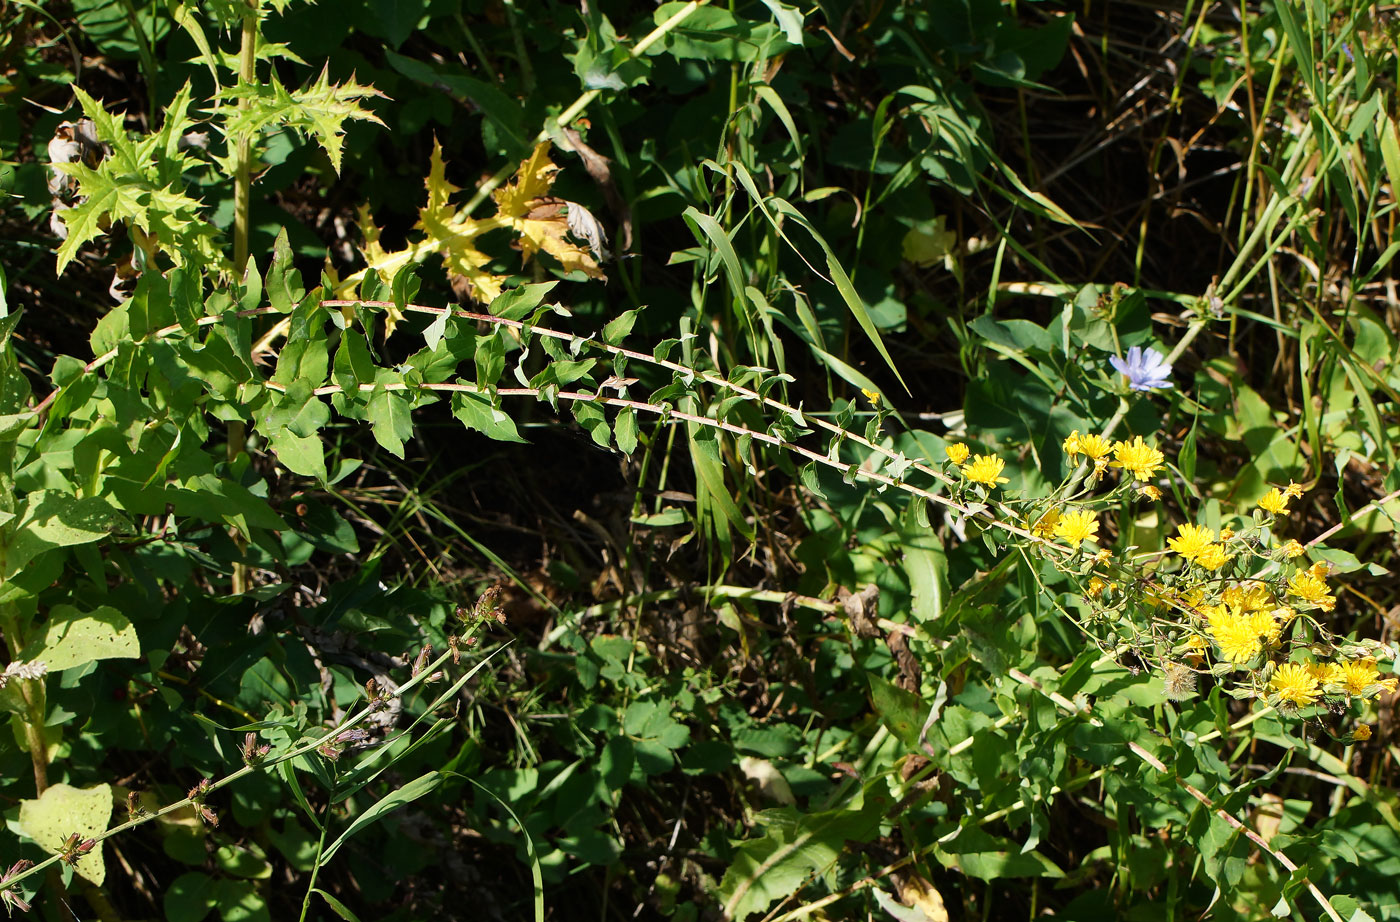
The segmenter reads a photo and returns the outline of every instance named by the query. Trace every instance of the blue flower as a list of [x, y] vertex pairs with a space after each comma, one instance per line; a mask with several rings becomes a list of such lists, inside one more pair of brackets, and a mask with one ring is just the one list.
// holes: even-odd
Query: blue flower
[[1172, 384], [1169, 377], [1172, 369], [1171, 364], [1166, 363], [1163, 356], [1154, 349], [1143, 350], [1135, 345], [1129, 349], [1126, 361], [1117, 356], [1110, 357], [1110, 363], [1114, 369], [1128, 377], [1130, 388], [1135, 391], [1148, 391], [1155, 388], [1171, 388]]

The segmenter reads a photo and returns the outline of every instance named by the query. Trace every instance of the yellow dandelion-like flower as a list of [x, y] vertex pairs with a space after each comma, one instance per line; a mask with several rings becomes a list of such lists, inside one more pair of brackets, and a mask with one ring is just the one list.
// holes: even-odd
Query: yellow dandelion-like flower
[[1112, 466], [1120, 468], [1132, 474], [1135, 479], [1143, 481], [1149, 480], [1164, 464], [1164, 456], [1160, 451], [1145, 444], [1142, 436], [1136, 436], [1133, 442], [1119, 441], [1113, 446], [1114, 460]]
[[1219, 538], [1222, 543], [1231, 540], [1237, 533], [1231, 528], [1225, 527], [1220, 530]]
[[952, 443], [946, 445], [944, 450], [949, 460], [956, 464], [961, 465], [968, 457], [970, 453], [968, 446], [962, 443]]
[[1396, 677], [1391, 676], [1380, 680], [1376, 683], [1387, 693], [1395, 693], [1398, 681]]
[[1331, 573], [1331, 565], [1324, 561], [1318, 561], [1309, 567], [1308, 572], [1314, 577], [1320, 580], [1324, 579]]
[[1349, 695], [1361, 695], [1378, 681], [1379, 675], [1375, 667], [1375, 661], [1370, 659], [1362, 659], [1347, 662], [1340, 667], [1341, 676], [1339, 683]]
[[1098, 576], [1093, 576], [1091, 579], [1087, 588], [1087, 594], [1092, 598], [1097, 598], [1102, 594], [1108, 583]]
[[1056, 526], [1060, 519], [1060, 512], [1054, 508], [1045, 512], [1031, 528], [1032, 533], [1038, 537], [1047, 539], [1053, 536]]
[[864, 388], [861, 388], [861, 392], [873, 407], [878, 407], [881, 400], [881, 395], [879, 392]]
[[1231, 560], [1234, 555], [1228, 554], [1222, 545], [1216, 544], [1210, 544], [1201, 551], [1194, 562], [1203, 568], [1210, 571], [1218, 570]]
[[1306, 667], [1295, 663], [1287, 663], [1280, 667], [1274, 674], [1270, 681], [1271, 688], [1278, 694], [1279, 698], [1299, 706], [1305, 706], [1312, 703], [1320, 694], [1317, 680]]
[[1272, 606], [1272, 600], [1266, 587], [1258, 584], [1253, 584], [1248, 588], [1238, 585], [1227, 587], [1221, 594], [1221, 600], [1236, 612], [1242, 614], [1247, 614], [1264, 610]]
[[971, 481], [991, 486], [1009, 482], [1007, 478], [1003, 478], [999, 476], [1004, 466], [1004, 461], [995, 455], [985, 455], [977, 454], [971, 462], [962, 466], [961, 470], [964, 477]]
[[1156, 501], [1161, 499], [1162, 493], [1160, 489], [1155, 486], [1149, 485], [1142, 485], [1139, 490], [1140, 495], [1144, 496], [1151, 500]]
[[1287, 625], [1298, 614], [1292, 607], [1283, 606], [1274, 609], [1271, 613], [1274, 618], [1280, 622], [1280, 624]]
[[1214, 541], [1215, 535], [1214, 531], [1208, 527], [1185, 524], [1177, 527], [1178, 537], [1169, 539], [1167, 543], [1170, 549], [1188, 561], [1195, 561], [1202, 551]]
[[1372, 734], [1372, 729], [1370, 725], [1366, 724], [1358, 724], [1355, 728], [1352, 735], [1354, 740], [1361, 741], [1368, 740]]
[[1305, 553], [1305, 549], [1296, 539], [1291, 539], [1284, 544], [1280, 550], [1281, 554], [1286, 558], [1295, 558], [1301, 556]]
[[1208, 647], [1208, 642], [1202, 635], [1192, 635], [1187, 640], [1185, 645], [1188, 650], [1193, 651], [1203, 651]]
[[1201, 606], [1200, 612], [1213, 632], [1219, 629], [1233, 620], [1237, 620], [1237, 616], [1231, 613], [1227, 606], [1223, 604], [1207, 605]]
[[1287, 499], [1298, 499], [1302, 497], [1304, 490], [1301, 484], [1291, 481], [1283, 491], [1283, 496]]
[[1311, 675], [1316, 679], [1320, 687], [1325, 687], [1331, 685], [1340, 685], [1342, 681], [1343, 671], [1341, 666], [1333, 663], [1308, 663], [1306, 667]]
[[1113, 555], [1111, 550], [1105, 548], [1099, 550], [1096, 555], [1096, 560], [1099, 564], [1106, 563], [1112, 559]]
[[1211, 625], [1210, 629], [1220, 649], [1221, 656], [1228, 662], [1238, 665], [1243, 665], [1257, 656], [1263, 650], [1260, 637], [1248, 620], [1240, 618], [1227, 618]]
[[1276, 488], [1272, 488], [1257, 501], [1256, 506], [1273, 515], [1280, 515], [1288, 513], [1287, 498]]
[[1099, 527], [1099, 523], [1095, 514], [1089, 510], [1073, 510], [1062, 515], [1054, 528], [1054, 535], [1064, 539], [1077, 547], [1085, 540], [1090, 540], [1096, 538]]
[[1335, 600], [1329, 595], [1328, 588], [1323, 580], [1310, 571], [1299, 571], [1292, 576], [1288, 583], [1288, 593], [1305, 601], [1328, 610], [1335, 604]]
[[1252, 630], [1270, 646], [1277, 644], [1280, 638], [1282, 626], [1276, 621], [1270, 613], [1261, 611], [1256, 611], [1247, 616], [1246, 620]]
[[1076, 429], [1063, 441], [1062, 446], [1063, 451], [1072, 459], [1082, 452], [1079, 431]]
[[1079, 451], [1096, 461], [1108, 455], [1112, 449], [1112, 444], [1104, 437], [1097, 435], [1086, 435], [1078, 438]]

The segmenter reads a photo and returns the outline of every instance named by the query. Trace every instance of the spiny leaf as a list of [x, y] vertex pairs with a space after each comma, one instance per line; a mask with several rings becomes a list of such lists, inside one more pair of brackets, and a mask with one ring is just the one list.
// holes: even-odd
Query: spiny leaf
[[257, 133], [281, 127], [290, 127], [316, 140], [325, 151], [337, 173], [340, 169], [345, 121], [360, 120], [383, 124], [374, 113], [358, 105], [358, 100], [385, 96], [374, 88], [356, 83], [353, 78], [342, 84], [330, 84], [327, 68], [311, 87], [290, 92], [273, 74], [267, 83], [252, 86], [242, 85], [222, 91], [219, 95], [226, 121], [226, 131], [231, 139], [250, 137]]

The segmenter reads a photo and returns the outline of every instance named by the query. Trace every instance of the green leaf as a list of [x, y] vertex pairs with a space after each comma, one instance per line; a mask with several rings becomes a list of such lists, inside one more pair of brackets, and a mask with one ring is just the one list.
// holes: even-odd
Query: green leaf
[[522, 320], [538, 307], [548, 293], [557, 285], [556, 281], [539, 283], [528, 283], [505, 291], [491, 302], [488, 309], [491, 314], [510, 320]]
[[707, 238], [719, 254], [725, 269], [725, 273], [733, 298], [741, 303], [744, 299], [744, 289], [746, 277], [742, 270], [732, 243], [723, 228], [715, 218], [700, 211], [693, 206], [688, 206], [683, 214], [684, 218], [696, 233], [697, 240], [703, 243]]
[[428, 794], [437, 788], [444, 779], [444, 775], [437, 771], [430, 771], [394, 790], [358, 814], [346, 829], [321, 855], [321, 865], [327, 864], [339, 849], [350, 837], [389, 813]]
[[635, 411], [627, 407], [618, 413], [614, 422], [613, 432], [618, 448], [627, 455], [631, 455], [638, 443], [638, 429]]
[[218, 903], [215, 891], [216, 881], [208, 875], [201, 872], [191, 871], [177, 877], [166, 890], [163, 900], [163, 906], [167, 922], [201, 922]]
[[359, 922], [358, 917], [333, 896], [325, 891], [318, 888], [313, 888], [313, 892], [321, 896], [335, 913], [342, 919], [348, 922]]
[[[111, 787], [105, 783], [81, 790], [63, 783], [49, 786], [38, 799], [20, 801], [19, 826], [22, 832], [50, 854], [62, 854], [64, 841], [74, 832], [83, 840], [93, 838], [106, 831], [113, 807]], [[99, 887], [105, 881], [105, 866], [103, 862], [103, 844], [99, 841], [92, 851], [76, 860], [75, 873]]]
[[875, 793], [876, 785], [863, 794], [863, 801], [848, 809], [802, 814], [794, 806], [762, 811], [755, 818], [768, 829], [763, 837], [745, 842], [738, 850], [719, 887], [726, 916], [741, 922], [752, 915], [765, 911], [774, 902], [795, 893], [814, 875], [827, 876], [832, 872], [849, 841], [867, 842], [877, 833], [888, 798]]
[[401, 394], [378, 387], [371, 393], [365, 414], [372, 427], [372, 433], [377, 443], [400, 458], [404, 457], [403, 444], [413, 436], [412, 401]]
[[35, 557], [53, 548], [79, 545], [103, 539], [120, 527], [123, 521], [119, 513], [103, 499], [95, 497], [80, 498], [60, 491], [44, 490], [28, 494], [24, 499], [18, 517], [4, 528], [5, 538], [4, 575], [6, 579], [11, 578]]
[[918, 696], [873, 674], [867, 674], [874, 709], [890, 732], [911, 752], [920, 752], [919, 738], [926, 710]]
[[349, 120], [368, 121], [382, 125], [382, 121], [372, 112], [360, 106], [358, 101], [384, 95], [372, 87], [358, 84], [353, 79], [339, 84], [330, 84], [327, 65], [315, 83], [305, 89], [288, 91], [273, 71], [267, 82], [254, 84], [242, 83], [219, 93], [220, 113], [225, 119], [225, 133], [232, 138], [248, 138], [283, 127], [290, 127], [316, 140], [325, 151], [334, 170], [339, 174], [343, 143], [344, 123]]
[[595, 443], [604, 448], [609, 448], [611, 435], [606, 416], [603, 411], [598, 405], [585, 401], [572, 401], [571, 408], [576, 419], [591, 435]]
[[24, 660], [42, 660], [52, 673], [99, 660], [119, 658], [138, 658], [141, 654], [136, 630], [128, 619], [115, 608], [104, 605], [87, 614], [70, 605], [59, 604], [52, 608], [41, 637], [33, 639], [20, 657]]
[[502, 411], [492, 406], [491, 402], [481, 395], [468, 392], [455, 392], [452, 398], [452, 411], [454, 416], [468, 428], [477, 430], [491, 438], [502, 441], [526, 442], [519, 435], [511, 418]]
[[602, 337], [603, 341], [611, 345], [618, 345], [631, 333], [641, 309], [632, 309], [625, 312], [607, 323], [603, 328]]

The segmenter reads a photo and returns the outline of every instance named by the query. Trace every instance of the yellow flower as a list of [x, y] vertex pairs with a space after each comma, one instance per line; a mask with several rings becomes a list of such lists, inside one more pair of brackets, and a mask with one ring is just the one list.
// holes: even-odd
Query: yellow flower
[[1053, 535], [1061, 514], [1055, 509], [1048, 509], [1032, 527], [1032, 533], [1038, 537], [1049, 539]]
[[1319, 561], [1311, 565], [1308, 571], [1311, 575], [1320, 580], [1324, 579], [1331, 573], [1331, 565], [1324, 561]]
[[1372, 729], [1370, 725], [1366, 724], [1358, 724], [1353, 731], [1353, 739], [1359, 741], [1364, 741], [1369, 739], [1372, 734]]
[[1111, 550], [1105, 548], [1098, 551], [1096, 555], [1096, 559], [1098, 563], [1106, 563], [1112, 559], [1113, 555]]
[[1297, 616], [1297, 611], [1290, 607], [1284, 606], [1283, 607], [1275, 608], [1272, 612], [1273, 617], [1286, 626], [1293, 618]]
[[1340, 667], [1341, 673], [1339, 683], [1349, 695], [1360, 695], [1377, 682], [1379, 675], [1375, 667], [1374, 660], [1362, 659], [1347, 662]]
[[1281, 515], [1287, 513], [1287, 498], [1276, 488], [1272, 488], [1257, 501], [1257, 506], [1267, 512], [1274, 515]]
[[960, 443], [953, 443], [945, 445], [944, 450], [949, 460], [956, 464], [962, 464], [968, 457], [970, 452], [968, 447], [964, 444]]
[[1004, 467], [1004, 461], [995, 455], [985, 455], [977, 454], [971, 462], [962, 466], [961, 470], [964, 477], [971, 481], [992, 486], [1002, 483], [1009, 482], [1007, 478], [998, 477]]
[[1206, 649], [1208, 643], [1204, 637], [1200, 635], [1191, 635], [1186, 642], [1186, 649], [1193, 651], [1200, 651]]
[[1282, 555], [1286, 558], [1295, 558], [1301, 556], [1305, 553], [1305, 549], [1296, 539], [1291, 539], [1280, 548]]
[[1387, 693], [1395, 693], [1398, 681], [1396, 677], [1391, 676], [1380, 680], [1376, 683]]
[[864, 388], [860, 388], [862, 393], [873, 407], [878, 407], [881, 400], [881, 396], [879, 392]]
[[1108, 584], [1103, 579], [1098, 576], [1093, 576], [1091, 579], [1087, 588], [1087, 593], [1090, 597], [1095, 598], [1099, 597]]
[[1310, 571], [1299, 571], [1293, 575], [1288, 584], [1288, 593], [1326, 610], [1331, 610], [1335, 604], [1335, 600], [1328, 592], [1328, 588], [1323, 580]]
[[1072, 459], [1082, 452], [1080, 441], [1079, 431], [1076, 429], [1063, 441], [1062, 446], [1063, 451]]
[[1251, 629], [1269, 645], [1274, 645], [1278, 643], [1281, 633], [1281, 626], [1268, 612], [1256, 611], [1249, 615], [1245, 619]]
[[1170, 549], [1188, 561], [1194, 561], [1208, 545], [1214, 541], [1215, 534], [1213, 530], [1207, 527], [1187, 524], [1178, 526], [1178, 537], [1169, 539], [1167, 543]]
[[1231, 540], [1236, 534], [1232, 528], [1226, 527], [1221, 529], [1219, 538], [1222, 543]]
[[1160, 500], [1162, 496], [1161, 490], [1155, 486], [1149, 485], [1142, 485], [1139, 490], [1140, 494], [1154, 501]]
[[1221, 544], [1210, 544], [1202, 550], [1195, 560], [1196, 564], [1207, 570], [1212, 571], [1218, 570], [1232, 559], [1233, 555], [1227, 553]]
[[1121, 468], [1132, 474], [1135, 479], [1143, 481], [1149, 480], [1164, 464], [1164, 456], [1160, 451], [1145, 444], [1141, 436], [1137, 436], [1133, 442], [1119, 441], [1113, 447], [1115, 461], [1112, 466]]
[[1288, 499], [1298, 499], [1302, 497], [1304, 491], [1302, 485], [1291, 481], [1283, 491], [1284, 497]]
[[1062, 515], [1054, 528], [1054, 536], [1063, 538], [1077, 547], [1085, 540], [1091, 540], [1097, 537], [1099, 523], [1094, 513], [1090, 510], [1073, 510]]
[[1320, 694], [1317, 680], [1306, 667], [1295, 663], [1287, 663], [1280, 667], [1270, 680], [1270, 686], [1282, 700], [1287, 701], [1299, 706], [1305, 706], [1312, 703]]
[[1340, 685], [1343, 680], [1343, 668], [1335, 663], [1311, 663], [1307, 665], [1308, 672], [1317, 680], [1320, 687], [1332, 685]]
[[1094, 435], [1087, 435], [1078, 438], [1079, 451], [1096, 461], [1108, 455], [1112, 448], [1111, 443], [1102, 436]]
[[1226, 661], [1238, 665], [1242, 665], [1250, 661], [1262, 651], [1262, 646], [1258, 632], [1254, 630], [1248, 620], [1236, 617], [1221, 619], [1210, 626], [1210, 630], [1220, 648], [1221, 655]]
[[1238, 585], [1227, 587], [1221, 594], [1221, 600], [1237, 613], [1244, 614], [1261, 611], [1271, 606], [1271, 600], [1267, 588], [1261, 585], [1255, 584], [1246, 589]]

